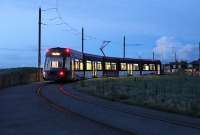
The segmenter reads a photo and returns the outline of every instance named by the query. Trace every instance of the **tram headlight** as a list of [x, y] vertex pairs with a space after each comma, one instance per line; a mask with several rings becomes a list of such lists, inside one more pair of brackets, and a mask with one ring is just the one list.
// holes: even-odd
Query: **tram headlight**
[[62, 55], [58, 52], [52, 52], [52, 55], [55, 56], [59, 56]]

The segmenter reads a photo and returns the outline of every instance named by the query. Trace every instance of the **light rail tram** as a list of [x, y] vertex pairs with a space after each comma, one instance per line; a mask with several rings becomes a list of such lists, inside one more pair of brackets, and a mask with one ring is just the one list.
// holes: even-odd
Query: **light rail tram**
[[58, 48], [53, 48], [47, 49], [44, 66], [43, 71], [43, 78], [46, 80], [50, 80], [54, 81], [61, 80], [65, 81], [70, 80], [74, 80], [87, 79], [97, 77], [95, 78], [108, 77], [118, 77], [135, 76], [139, 76], [151, 74], [155, 74], [159, 75], [161, 72], [161, 64], [160, 60], [136, 59], [127, 58], [107, 57], [90, 54], [84, 53], [83, 55], [81, 52], [67, 48], [62, 48], [56, 47]]

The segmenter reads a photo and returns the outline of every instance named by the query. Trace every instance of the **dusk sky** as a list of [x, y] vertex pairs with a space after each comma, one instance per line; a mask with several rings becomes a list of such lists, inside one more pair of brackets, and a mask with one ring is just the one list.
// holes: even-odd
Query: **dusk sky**
[[[42, 25], [42, 33], [43, 61], [44, 59], [45, 48], [54, 47], [69, 47], [77, 50], [81, 50], [81, 34], [80, 36], [81, 27], [84, 27], [86, 36], [85, 45], [86, 52], [96, 54], [101, 54], [99, 50], [103, 40], [108, 40], [112, 43], [105, 49], [106, 55], [113, 56], [122, 57], [122, 49], [123, 35], [126, 35], [127, 44], [143, 44], [140, 46], [127, 46], [127, 57], [134, 58], [152, 58], [152, 52], [156, 51], [156, 58], [165, 62], [174, 60], [174, 52], [176, 51], [179, 60], [193, 60], [198, 58], [198, 43], [200, 39], [200, 32], [199, 28], [200, 22], [200, 1], [198, 0], [114, 0], [56, 0], [29, 0], [0, 0], [0, 15], [1, 19], [0, 32], [0, 68], [7, 67], [30, 66], [37, 66], [38, 16], [38, 9], [40, 5], [44, 11], [42, 13], [43, 23], [47, 25]], [[50, 8], [57, 8], [57, 10], [45, 10]], [[62, 19], [58, 19], [59, 14]]]

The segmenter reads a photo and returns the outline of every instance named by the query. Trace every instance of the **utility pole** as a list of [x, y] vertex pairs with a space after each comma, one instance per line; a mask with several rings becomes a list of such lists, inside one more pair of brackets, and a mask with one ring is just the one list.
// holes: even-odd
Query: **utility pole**
[[199, 66], [199, 77], [200, 75], [200, 41], [199, 44], [199, 60], [198, 58]]
[[155, 53], [153, 51], [153, 62], [155, 59]]
[[177, 55], [175, 50], [175, 62], [177, 62]]
[[39, 14], [38, 29], [38, 81], [41, 81], [40, 77], [41, 79], [41, 24], [42, 26], [41, 17], [41, 13], [42, 11], [40, 7], [39, 9]]
[[127, 57], [126, 56], [125, 54], [126, 44], [126, 39], [124, 35], [123, 40], [123, 58]]
[[83, 63], [84, 77], [85, 80], [85, 76], [86, 64], [84, 53], [84, 28], [82, 26], [82, 51]]

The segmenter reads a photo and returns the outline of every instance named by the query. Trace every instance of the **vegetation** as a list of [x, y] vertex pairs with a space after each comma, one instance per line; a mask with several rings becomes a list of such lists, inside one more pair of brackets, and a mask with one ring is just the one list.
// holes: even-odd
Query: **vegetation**
[[81, 91], [86, 92], [92, 95], [98, 96], [104, 98], [114, 101], [118, 101], [129, 104], [134, 105], [144, 106], [161, 110], [179, 113], [186, 114], [199, 117], [200, 115], [200, 78], [198, 77], [189, 76], [182, 74], [177, 75], [163, 76], [149, 76], [134, 78], [115, 78], [99, 79], [82, 81], [74, 84], [73, 83], [73, 87]]
[[2, 69], [0, 71], [0, 88], [3, 88], [16, 85], [22, 84], [26, 84], [28, 83], [37, 81], [37, 68], [30, 68], [26, 67], [24, 68], [18, 68]]

